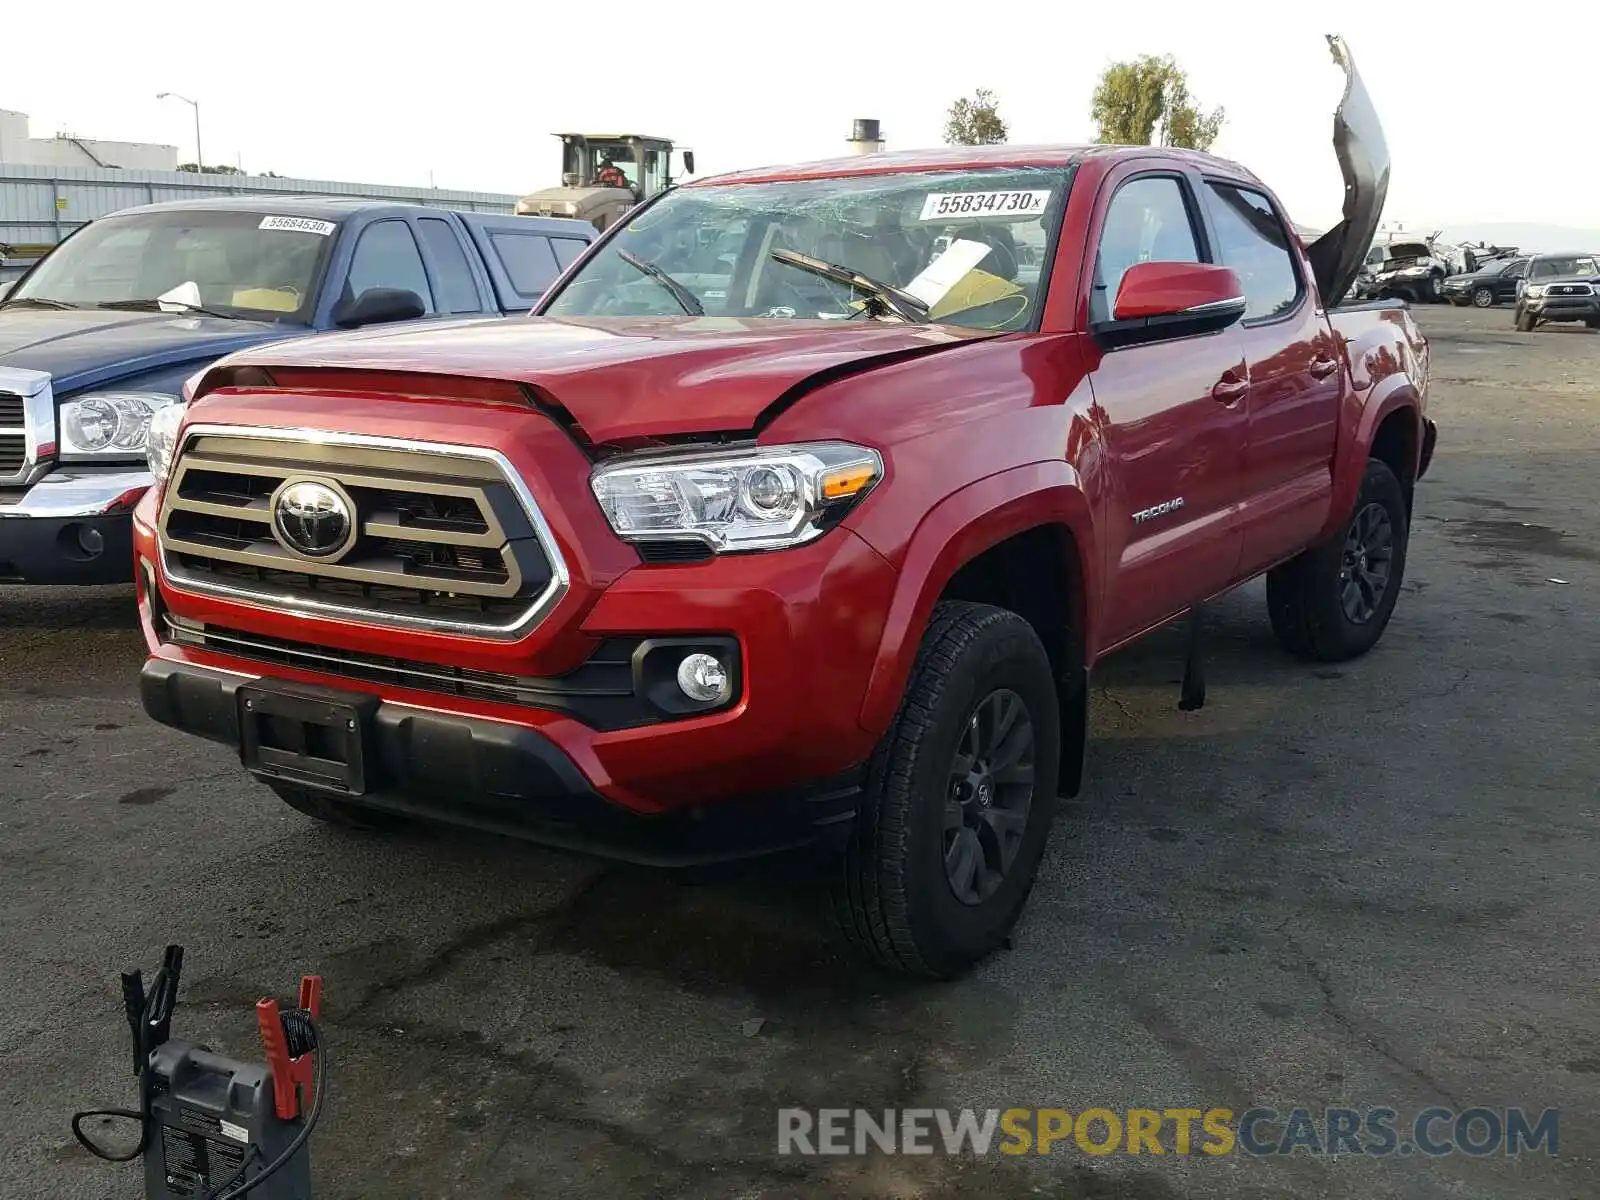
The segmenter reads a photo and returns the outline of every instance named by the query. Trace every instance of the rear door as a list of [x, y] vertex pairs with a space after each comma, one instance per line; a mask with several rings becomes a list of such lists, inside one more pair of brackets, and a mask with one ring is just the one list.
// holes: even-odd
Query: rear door
[[1264, 191], [1227, 180], [1207, 179], [1202, 191], [1220, 262], [1235, 270], [1248, 304], [1239, 330], [1249, 367], [1248, 426], [1240, 491], [1241, 575], [1250, 576], [1308, 545], [1325, 522], [1332, 495], [1332, 464], [1338, 429], [1339, 404], [1346, 390], [1345, 355], [1310, 284], [1308, 268], [1288, 225]]
[[555, 280], [588, 246], [597, 232], [580, 222], [548, 221], [533, 217], [495, 217], [464, 214], [463, 219], [481, 255], [501, 311], [508, 313], [527, 312], [534, 307]]
[[[462, 241], [462, 230], [446, 216], [420, 216], [415, 218], [415, 226], [434, 282], [437, 311], [442, 315], [464, 316], [484, 313], [485, 305], [479, 275], [474, 270]], [[498, 314], [498, 304], [493, 309]]]
[[[1235, 327], [1215, 333], [1099, 350], [1089, 376], [1101, 422], [1110, 494], [1103, 498], [1108, 571], [1101, 651], [1137, 635], [1225, 587], [1233, 579], [1239, 559], [1239, 542], [1233, 519], [1245, 442], [1247, 371], [1239, 330]], [[1112, 174], [1101, 194], [1109, 194], [1095, 239], [1095, 257], [1089, 308], [1091, 324], [1110, 318], [1123, 273], [1135, 263], [1149, 261], [1210, 261], [1210, 250], [1191, 176], [1178, 171], [1140, 171], [1133, 165]]]

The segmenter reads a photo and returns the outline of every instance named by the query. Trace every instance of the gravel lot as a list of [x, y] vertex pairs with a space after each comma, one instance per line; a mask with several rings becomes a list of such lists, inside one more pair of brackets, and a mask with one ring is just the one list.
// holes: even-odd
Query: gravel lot
[[[1514, 334], [1508, 310], [1420, 310], [1434, 345], [1440, 453], [1421, 491], [1405, 594], [1386, 639], [1366, 660], [1310, 670], [1275, 649], [1256, 584], [1219, 606], [1205, 710], [1176, 710], [1182, 636], [1171, 630], [1107, 663], [1096, 679], [1092, 786], [1062, 817], [1016, 948], [957, 985], [914, 986], [860, 970], [834, 952], [811, 891], [780, 869], [733, 880], [682, 881], [479, 838], [339, 834], [303, 819], [246, 779], [228, 752], [152, 725], [136, 701], [141, 648], [128, 589], [0, 589], [0, 931], [12, 985], [0, 1019], [7, 1139], [0, 1157], [0, 1197], [137, 1197], [138, 1171], [90, 1160], [66, 1128], [73, 1109], [132, 1102], [116, 972], [156, 964], [167, 940], [187, 946], [187, 985], [174, 1031], [255, 1058], [252, 1006], [261, 994], [290, 996], [302, 970], [326, 975], [333, 1084], [313, 1160], [321, 1197], [723, 1196], [1266, 1197], [1587, 1197], [1600, 1193], [1600, 990], [1596, 820], [1600, 697], [1600, 336], [1571, 326]], [[774, 1154], [778, 1106], [1252, 1107], [1560, 1107], [1559, 1158], [1088, 1157], [1065, 1142], [1048, 1157], [803, 1159]]]

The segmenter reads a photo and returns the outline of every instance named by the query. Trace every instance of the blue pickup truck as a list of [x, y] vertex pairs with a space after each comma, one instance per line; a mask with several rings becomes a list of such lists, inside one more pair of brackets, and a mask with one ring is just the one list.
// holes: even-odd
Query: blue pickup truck
[[274, 340], [389, 322], [525, 313], [598, 234], [588, 222], [527, 216], [503, 216], [374, 201], [253, 197], [146, 205], [109, 215], [83, 226], [30, 269], [0, 301], [0, 583], [111, 583], [132, 580], [131, 509], [152, 479], [145, 470], [145, 443], [152, 413], [180, 399], [183, 380], [222, 355]]

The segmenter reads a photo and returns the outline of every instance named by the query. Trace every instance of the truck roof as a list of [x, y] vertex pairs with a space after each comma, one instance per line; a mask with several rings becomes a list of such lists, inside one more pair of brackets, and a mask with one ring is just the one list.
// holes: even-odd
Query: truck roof
[[379, 210], [472, 212], [468, 209], [454, 209], [408, 202], [354, 197], [314, 197], [287, 195], [280, 197], [269, 194], [246, 195], [168, 201], [119, 209], [117, 215], [134, 212], [185, 211], [236, 211], [274, 213], [332, 220], [343, 218], [357, 212]]
[[957, 146], [845, 156], [800, 164], [764, 167], [700, 178], [682, 185], [689, 188], [711, 185], [792, 180], [903, 172], [998, 167], [1027, 167], [1064, 168], [1088, 158], [1117, 159], [1158, 155], [1190, 162], [1210, 172], [1255, 181], [1255, 175], [1236, 162], [1199, 152], [1171, 147], [1104, 145], [1026, 145], [1002, 144], [983, 146]]

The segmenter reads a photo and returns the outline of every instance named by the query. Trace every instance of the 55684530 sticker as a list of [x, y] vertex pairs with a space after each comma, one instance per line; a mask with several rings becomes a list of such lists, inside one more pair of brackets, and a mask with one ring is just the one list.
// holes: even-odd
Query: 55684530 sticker
[[258, 228], [265, 230], [279, 230], [311, 233], [326, 237], [334, 233], [337, 228], [336, 223], [324, 220], [293, 216], [270, 215], [262, 218]]
[[1042, 215], [1052, 195], [1050, 190], [1017, 189], [978, 192], [932, 193], [925, 198], [919, 219], [923, 221], [967, 217], [1025, 217]]

